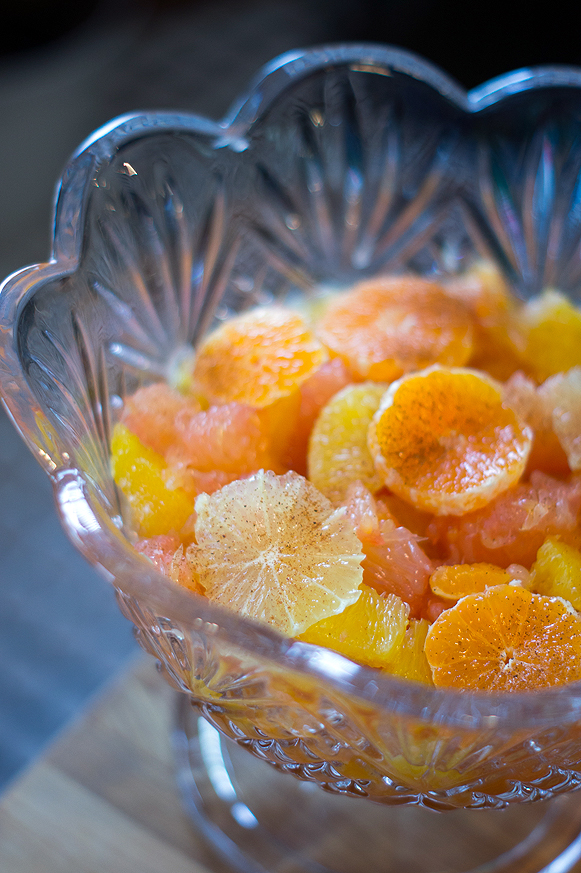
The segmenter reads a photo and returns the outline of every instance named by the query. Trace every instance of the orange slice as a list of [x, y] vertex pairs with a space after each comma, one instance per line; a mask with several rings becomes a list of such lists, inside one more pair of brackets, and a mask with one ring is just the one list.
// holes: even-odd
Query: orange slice
[[377, 469], [388, 487], [418, 508], [440, 515], [462, 515], [483, 506], [519, 480], [525, 468], [532, 440], [531, 430], [503, 402], [502, 387], [486, 375], [465, 369], [436, 367], [406, 376], [391, 385], [386, 393], [369, 429], [369, 446]]
[[260, 471], [247, 479], [235, 481], [211, 495], [201, 494], [194, 503], [197, 516], [195, 527], [196, 543], [188, 548], [187, 557], [208, 597], [244, 615], [267, 622], [286, 635], [295, 636], [317, 621], [339, 612], [357, 600], [360, 595], [362, 548], [347, 520], [345, 508], [335, 510], [328, 500], [307, 480], [292, 471], [280, 477], [270, 472]]
[[372, 492], [378, 491], [384, 484], [376, 471], [367, 443], [368, 428], [386, 390], [386, 385], [369, 382], [349, 386], [338, 392], [322, 409], [315, 423], [310, 437], [307, 461], [308, 479], [336, 505], [344, 500], [350, 485], [358, 480]]
[[481, 593], [466, 596], [454, 606], [443, 612], [430, 628], [426, 637], [425, 652], [436, 685], [449, 688], [495, 691], [524, 691], [564, 684], [581, 679], [581, 619], [570, 605], [559, 599], [533, 594], [519, 586], [501, 585], [492, 587]]
[[432, 592], [447, 601], [456, 601], [465, 596], [483, 591], [491, 586], [510, 583], [513, 577], [507, 570], [488, 563], [444, 565], [437, 568], [430, 578], [429, 582]]
[[392, 278], [386, 277], [362, 283], [330, 305], [317, 328], [318, 335], [329, 349], [344, 360], [356, 378], [389, 382], [408, 372], [420, 369], [437, 362], [448, 365], [464, 365], [472, 352], [473, 323], [470, 313], [461, 303], [450, 296], [436, 283], [410, 276]]
[[281, 306], [255, 309], [227, 321], [202, 342], [196, 355], [193, 373], [194, 388], [207, 397], [210, 403], [222, 404], [233, 401], [258, 408], [265, 407], [295, 391], [329, 356], [299, 315]]
[[391, 661], [402, 646], [408, 622], [409, 608], [400, 598], [392, 594], [382, 596], [369, 587], [362, 585], [362, 593], [358, 600], [339, 614], [322, 620], [314, 624], [299, 636], [302, 641], [330, 648], [362, 664], [377, 668], [385, 667]]

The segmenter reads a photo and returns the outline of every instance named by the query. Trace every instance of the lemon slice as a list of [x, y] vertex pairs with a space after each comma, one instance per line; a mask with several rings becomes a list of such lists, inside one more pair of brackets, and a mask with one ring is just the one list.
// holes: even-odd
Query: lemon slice
[[317, 621], [340, 612], [360, 597], [362, 547], [351, 526], [344, 507], [337, 510], [307, 479], [291, 471], [282, 476], [262, 470], [248, 478], [233, 482], [211, 495], [199, 494], [195, 504], [197, 518], [195, 526], [196, 544], [189, 547], [187, 556], [208, 598], [234, 609], [237, 613], [267, 622], [286, 635], [295, 636]]

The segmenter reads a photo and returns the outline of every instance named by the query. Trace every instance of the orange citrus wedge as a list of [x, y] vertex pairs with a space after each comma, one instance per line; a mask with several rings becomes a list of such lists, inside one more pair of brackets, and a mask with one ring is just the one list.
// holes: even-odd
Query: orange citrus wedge
[[564, 684], [581, 679], [581, 619], [570, 605], [560, 599], [534, 594], [519, 586], [500, 585], [463, 598], [454, 606], [442, 613], [430, 628], [426, 637], [425, 652], [436, 685], [449, 688], [495, 691], [524, 691]]
[[196, 355], [193, 373], [193, 387], [212, 403], [221, 404], [233, 401], [257, 408], [265, 407], [295, 391], [329, 356], [300, 316], [288, 309], [273, 306], [251, 310], [226, 322], [202, 342]]
[[360, 595], [362, 550], [360, 542], [350, 526], [344, 508], [335, 510], [328, 500], [307, 480], [292, 471], [282, 476], [270, 472], [260, 471], [247, 479], [235, 481], [211, 495], [201, 494], [196, 500], [195, 543], [188, 548], [187, 557], [208, 597], [244, 615], [269, 623], [283, 633], [292, 636], [299, 634], [315, 622], [339, 612], [357, 600]]
[[442, 287], [435, 283], [411, 276], [377, 278], [360, 284], [330, 305], [317, 328], [317, 334], [329, 349], [344, 360], [356, 378], [389, 382], [408, 372], [420, 369], [437, 362], [448, 365], [464, 365], [472, 352], [473, 321], [468, 309], [448, 295]]
[[330, 648], [364, 665], [380, 668], [389, 664], [403, 644], [405, 634], [408, 623], [409, 607], [400, 598], [393, 594], [382, 596], [370, 588], [363, 584], [361, 595], [357, 601], [340, 613], [315, 623], [299, 636], [302, 641]]
[[503, 401], [501, 386], [485, 374], [466, 369], [435, 366], [407, 376], [390, 385], [369, 428], [369, 447], [377, 469], [388, 488], [415, 506], [438, 515], [461, 515], [482, 507], [519, 480], [525, 468], [532, 441], [532, 432]]
[[430, 578], [429, 582], [432, 593], [448, 601], [456, 601], [465, 596], [483, 591], [492, 586], [502, 584], [509, 584], [513, 578], [509, 571], [488, 563], [477, 563], [471, 564], [443, 565], [437, 568]]

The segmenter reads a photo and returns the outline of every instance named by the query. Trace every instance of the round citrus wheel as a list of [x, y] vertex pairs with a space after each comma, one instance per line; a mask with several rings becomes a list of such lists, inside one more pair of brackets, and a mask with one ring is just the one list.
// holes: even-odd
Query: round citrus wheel
[[359, 598], [363, 572], [360, 565], [363, 557], [361, 545], [350, 525], [344, 508], [335, 510], [328, 500], [306, 479], [292, 471], [282, 476], [270, 472], [260, 471], [247, 479], [235, 481], [211, 495], [201, 494], [195, 501], [196, 520], [195, 527], [196, 543], [187, 548], [187, 556], [208, 598], [235, 610], [239, 614], [265, 621], [289, 636], [297, 635], [315, 622], [341, 611]]
[[404, 276], [391, 278], [380, 278], [360, 284], [330, 305], [317, 328], [317, 334], [329, 349], [344, 360], [356, 378], [390, 382], [405, 373], [423, 368], [434, 363], [459, 366], [467, 362], [472, 350], [473, 322], [469, 311], [459, 301], [455, 300], [439, 285], [416, 277]]
[[461, 515], [482, 507], [519, 480], [525, 468], [532, 441], [532, 432], [503, 401], [502, 387], [486, 375], [468, 369], [435, 367], [405, 376], [389, 387], [369, 428], [369, 447], [377, 469], [388, 487], [395, 493], [415, 506], [438, 515]]
[[265, 407], [295, 391], [328, 357], [327, 352], [298, 314], [281, 306], [251, 310], [226, 322], [202, 342], [196, 355], [193, 373], [193, 387], [212, 403], [221, 404], [233, 401], [257, 408]]
[[442, 613], [430, 628], [426, 637], [425, 652], [436, 685], [464, 690], [509, 691], [526, 691], [563, 684], [581, 679], [581, 618], [570, 605], [560, 599], [534, 594], [519, 586], [501, 585], [463, 598], [454, 606]]

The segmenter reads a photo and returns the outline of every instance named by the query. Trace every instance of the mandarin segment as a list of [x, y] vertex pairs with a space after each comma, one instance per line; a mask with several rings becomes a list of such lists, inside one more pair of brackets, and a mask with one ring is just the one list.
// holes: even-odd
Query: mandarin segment
[[426, 619], [412, 619], [409, 622], [400, 648], [385, 669], [390, 673], [401, 678], [429, 685], [433, 685], [432, 673], [425, 654], [425, 641], [430, 624]]
[[187, 556], [208, 597], [242, 614], [268, 623], [291, 637], [300, 633], [316, 621], [342, 611], [360, 596], [362, 550], [360, 542], [349, 525], [344, 508], [335, 510], [328, 500], [307, 480], [292, 471], [280, 477], [270, 472], [260, 471], [247, 479], [235, 481], [211, 495], [201, 494], [196, 501], [195, 543], [188, 548]]
[[364, 665], [384, 669], [397, 655], [403, 644], [409, 616], [409, 607], [398, 597], [392, 594], [382, 596], [366, 585], [362, 585], [359, 599], [340, 613], [319, 621], [308, 628], [298, 637], [302, 641], [330, 648]]
[[423, 368], [434, 363], [456, 366], [465, 364], [472, 351], [473, 322], [469, 311], [436, 283], [411, 276], [381, 277], [357, 285], [351, 291], [340, 296], [328, 308], [317, 329], [318, 335], [329, 349], [344, 360], [356, 379], [389, 382], [408, 372]]
[[388, 488], [417, 507], [438, 515], [462, 515], [482, 507], [519, 480], [525, 468], [532, 440], [532, 432], [503, 401], [501, 386], [485, 375], [467, 369], [434, 367], [406, 376], [391, 385], [385, 395], [369, 429], [369, 445], [376, 467]]
[[326, 351], [299, 315], [288, 308], [274, 307], [254, 309], [229, 320], [203, 340], [196, 355], [193, 373], [193, 386], [213, 403], [220, 404], [233, 401], [257, 408], [263, 408], [295, 391], [328, 357]]
[[513, 578], [507, 570], [488, 563], [474, 563], [476, 564], [443, 565], [437, 568], [430, 578], [429, 582], [432, 592], [439, 597], [447, 601], [456, 601], [465, 596], [483, 591], [492, 586], [502, 584], [509, 584]]
[[509, 691], [524, 691], [560, 685], [581, 679], [581, 619], [570, 606], [559, 599], [531, 593], [520, 586], [501, 585], [492, 587], [481, 593], [465, 596], [454, 606], [443, 612], [430, 628], [426, 638], [425, 651], [436, 686], [462, 690]]
[[574, 367], [567, 372], [555, 375], [544, 382], [539, 388], [539, 392], [543, 397], [550, 411], [553, 431], [565, 455], [570, 469], [576, 471], [581, 470], [581, 367]]
[[380, 490], [383, 483], [375, 468], [367, 443], [368, 427], [388, 386], [371, 382], [350, 385], [337, 393], [322, 409], [314, 425], [309, 442], [307, 463], [308, 477], [320, 491], [336, 504], [344, 500], [351, 482], [360, 481], [372, 492]]

